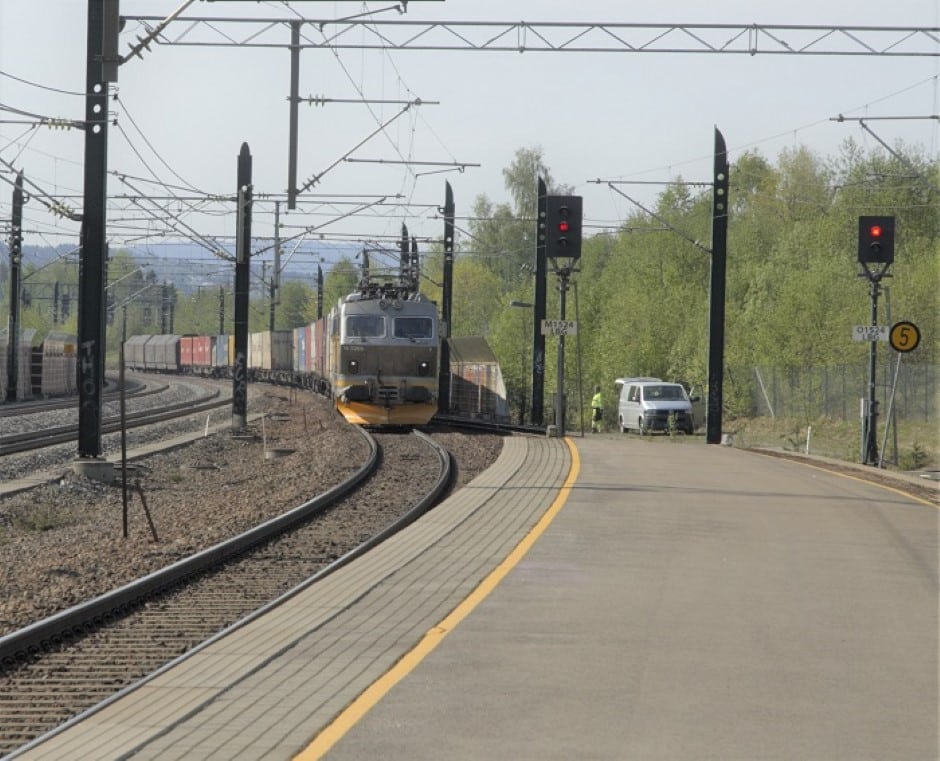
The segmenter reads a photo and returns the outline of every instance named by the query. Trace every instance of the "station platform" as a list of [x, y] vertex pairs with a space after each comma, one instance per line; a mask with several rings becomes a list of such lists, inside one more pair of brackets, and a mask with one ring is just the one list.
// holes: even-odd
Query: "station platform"
[[349, 760], [492, 759], [936, 759], [938, 755], [938, 509], [930, 502], [871, 484], [733, 448], [600, 434], [581, 439], [509, 437], [496, 464], [424, 517], [367, 555], [220, 636], [14, 758], [43, 759], [313, 759]]

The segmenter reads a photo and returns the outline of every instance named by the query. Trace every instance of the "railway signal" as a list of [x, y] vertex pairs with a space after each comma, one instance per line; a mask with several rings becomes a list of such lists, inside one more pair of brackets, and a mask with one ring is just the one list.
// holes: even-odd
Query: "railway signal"
[[550, 258], [563, 258], [576, 259], [580, 257], [581, 251], [582, 229], [582, 198], [578, 196], [546, 196], [546, 211], [545, 234], [546, 256]]
[[[877, 308], [881, 280], [886, 276], [894, 258], [895, 218], [891, 216], [860, 216], [858, 222], [858, 261], [862, 267], [860, 275], [868, 278], [870, 285], [871, 311], [871, 329], [878, 329]], [[876, 394], [876, 363], [877, 341], [871, 341], [869, 352], [868, 399], [863, 401], [861, 462], [865, 464], [880, 466], [881, 460], [879, 456], [876, 435], [878, 412], [878, 402]]]
[[891, 264], [894, 258], [894, 239], [895, 221], [893, 216], [859, 216], [858, 250], [858, 261], [862, 263]]

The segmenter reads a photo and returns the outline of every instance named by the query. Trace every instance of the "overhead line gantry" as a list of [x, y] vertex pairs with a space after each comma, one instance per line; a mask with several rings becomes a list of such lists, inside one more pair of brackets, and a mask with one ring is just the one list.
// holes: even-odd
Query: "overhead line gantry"
[[[174, 37], [165, 28], [152, 40], [158, 45], [172, 45], [269, 48], [291, 46], [275, 38], [282, 29], [297, 25], [314, 27], [323, 38], [298, 43], [301, 49], [462, 50], [466, 51], [616, 53], [709, 53], [755, 55], [922, 56], [940, 56], [940, 27], [909, 26], [682, 23], [475, 21], [447, 21], [347, 19], [185, 17], [177, 20], [186, 26]], [[151, 31], [165, 19], [155, 16], [123, 16], [126, 21], [137, 22]], [[239, 36], [232, 29], [249, 27]]]

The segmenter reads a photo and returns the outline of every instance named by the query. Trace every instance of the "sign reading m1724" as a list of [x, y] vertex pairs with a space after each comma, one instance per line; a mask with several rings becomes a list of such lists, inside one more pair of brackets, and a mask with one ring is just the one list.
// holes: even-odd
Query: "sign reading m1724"
[[554, 336], [573, 335], [577, 335], [577, 321], [554, 319], [543, 319], [541, 322], [541, 334]]

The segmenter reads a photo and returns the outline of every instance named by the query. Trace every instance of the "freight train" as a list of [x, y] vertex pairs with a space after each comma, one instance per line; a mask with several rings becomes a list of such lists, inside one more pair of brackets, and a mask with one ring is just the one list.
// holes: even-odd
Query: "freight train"
[[42, 337], [35, 329], [20, 329], [16, 346], [15, 370], [12, 381], [16, 393], [8, 394], [10, 383], [10, 358], [8, 330], [0, 330], [0, 401], [29, 399], [71, 395], [77, 393], [77, 339], [75, 335], [59, 332], [51, 332]]
[[[325, 317], [292, 330], [249, 333], [247, 365], [249, 380], [289, 384], [313, 389], [331, 398], [339, 412], [353, 424], [376, 426], [425, 425], [438, 410], [440, 341], [439, 322], [435, 304], [413, 288], [392, 284], [376, 284], [365, 281], [356, 292], [344, 296]], [[233, 334], [210, 336], [174, 335], [133, 335], [125, 342], [125, 365], [128, 370], [192, 374], [213, 377], [229, 377], [235, 356]]]

